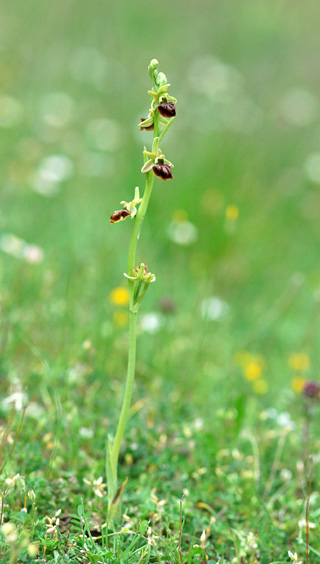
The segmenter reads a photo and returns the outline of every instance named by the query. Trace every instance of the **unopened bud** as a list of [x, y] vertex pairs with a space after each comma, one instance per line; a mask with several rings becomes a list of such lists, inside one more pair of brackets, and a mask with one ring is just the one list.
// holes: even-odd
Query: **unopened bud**
[[149, 65], [149, 72], [153, 71], [157, 69], [159, 65], [159, 63], [157, 59], [152, 59]]
[[29, 490], [27, 494], [28, 498], [33, 505], [36, 499], [36, 495], [34, 491], [33, 490]]
[[19, 474], [17, 474], [14, 479], [16, 488], [21, 492], [25, 492], [25, 479]]
[[157, 59], [153, 59], [150, 63], [148, 69], [150, 76], [153, 82], [156, 83], [156, 81], [158, 73], [158, 69], [159, 63]]
[[314, 465], [314, 461], [312, 456], [310, 455], [308, 458], [305, 469], [306, 475], [308, 482], [310, 482], [313, 480], [315, 471]]
[[158, 88], [159, 88], [167, 84], [167, 80], [166, 75], [162, 72], [160, 72], [157, 74], [156, 81]]

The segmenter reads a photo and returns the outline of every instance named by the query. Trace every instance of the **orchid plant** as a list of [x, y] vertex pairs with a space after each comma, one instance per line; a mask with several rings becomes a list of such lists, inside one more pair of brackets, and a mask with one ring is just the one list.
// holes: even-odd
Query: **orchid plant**
[[107, 458], [106, 467], [108, 490], [108, 523], [112, 523], [118, 507], [126, 482], [118, 486], [118, 463], [120, 448], [129, 414], [135, 374], [136, 358], [136, 335], [137, 315], [144, 296], [151, 283], [155, 282], [156, 278], [144, 263], [136, 266], [136, 250], [141, 231], [143, 221], [146, 214], [153, 187], [155, 176], [165, 181], [173, 178], [172, 170], [173, 164], [168, 161], [160, 148], [160, 144], [176, 116], [176, 99], [168, 94], [169, 85], [164, 73], [158, 70], [159, 64], [157, 60], [153, 59], [148, 68], [153, 84], [153, 88], [147, 92], [151, 95], [151, 105], [147, 118], [142, 118], [139, 124], [140, 129], [153, 132], [152, 146], [150, 151], [144, 148], [143, 155], [144, 163], [141, 170], [145, 177], [145, 189], [141, 197], [139, 187], [135, 188], [133, 201], [121, 201], [122, 209], [115, 211], [110, 218], [110, 224], [118, 223], [130, 217], [134, 222], [128, 256], [128, 270], [124, 275], [127, 279], [129, 287], [129, 345], [127, 375], [121, 411], [115, 436], [109, 435], [107, 441]]

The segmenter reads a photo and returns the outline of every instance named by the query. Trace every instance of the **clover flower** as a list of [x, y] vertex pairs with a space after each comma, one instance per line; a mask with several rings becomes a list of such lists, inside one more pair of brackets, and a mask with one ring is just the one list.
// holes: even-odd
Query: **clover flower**
[[292, 390], [296, 392], [303, 395], [304, 397], [312, 399], [320, 400], [320, 382], [313, 380], [307, 380], [300, 376], [293, 379], [291, 383]]
[[308, 398], [316, 399], [320, 400], [320, 383], [316, 381], [306, 381], [304, 385], [303, 392], [304, 396]]
[[46, 526], [47, 529], [46, 534], [54, 534], [57, 532], [57, 528], [59, 525], [60, 521], [59, 517], [61, 513], [61, 509], [59, 509], [51, 519], [49, 516], [44, 517], [46, 518], [44, 519], [48, 521], [45, 526]]
[[106, 484], [102, 482], [103, 478], [101, 477], [100, 477], [96, 480], [90, 481], [84, 478], [83, 479], [84, 483], [92, 488], [93, 491], [96, 496], [102, 498], [105, 494], [105, 488]]
[[10, 522], [7, 522], [2, 525], [0, 530], [3, 534], [5, 538], [5, 542], [9, 544], [13, 544], [17, 541], [18, 537], [18, 532], [14, 524]]
[[303, 564], [303, 562], [299, 560], [298, 562], [298, 558], [297, 553], [293, 553], [290, 551], [288, 551], [288, 554], [293, 563], [294, 564]]

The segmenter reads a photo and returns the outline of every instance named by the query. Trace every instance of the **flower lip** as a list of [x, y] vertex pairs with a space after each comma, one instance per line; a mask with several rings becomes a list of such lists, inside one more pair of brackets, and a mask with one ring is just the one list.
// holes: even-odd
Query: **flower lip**
[[113, 213], [110, 218], [110, 223], [115, 223], [121, 221], [125, 219], [131, 215], [129, 211], [125, 209], [121, 209], [123, 210], [118, 210]]
[[164, 102], [158, 105], [158, 110], [161, 115], [166, 118], [171, 118], [176, 116], [176, 110], [174, 102], [170, 101], [165, 103]]
[[173, 175], [172, 174], [170, 165], [166, 163], [161, 163], [159, 158], [158, 163], [153, 166], [152, 169], [155, 175], [157, 176], [163, 180], [173, 179]]
[[143, 122], [148, 121], [149, 121], [149, 118], [144, 118], [142, 117], [141, 119], [140, 130], [145, 130], [150, 131], [154, 129], [154, 125], [153, 123], [149, 125], [145, 126], [143, 126]]

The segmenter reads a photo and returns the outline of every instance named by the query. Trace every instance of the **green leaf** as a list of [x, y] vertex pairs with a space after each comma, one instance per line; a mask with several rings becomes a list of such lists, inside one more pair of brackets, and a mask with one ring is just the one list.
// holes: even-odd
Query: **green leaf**
[[89, 559], [92, 564], [97, 564], [101, 556], [101, 554], [97, 553], [93, 553], [87, 552], [86, 555]]
[[109, 502], [110, 504], [113, 497], [114, 497], [117, 485], [116, 482], [117, 478], [116, 477], [116, 473], [113, 462], [112, 457], [113, 441], [113, 437], [109, 434], [107, 438], [106, 461], [106, 472], [107, 478], [108, 494]]
[[139, 528], [139, 532], [143, 535], [146, 531], [148, 529], [149, 525], [148, 521], [144, 520], [140, 523]]
[[128, 481], [128, 477], [119, 487], [109, 506], [108, 519], [112, 523], [116, 516], [119, 512], [120, 507], [123, 493], [125, 488]]

